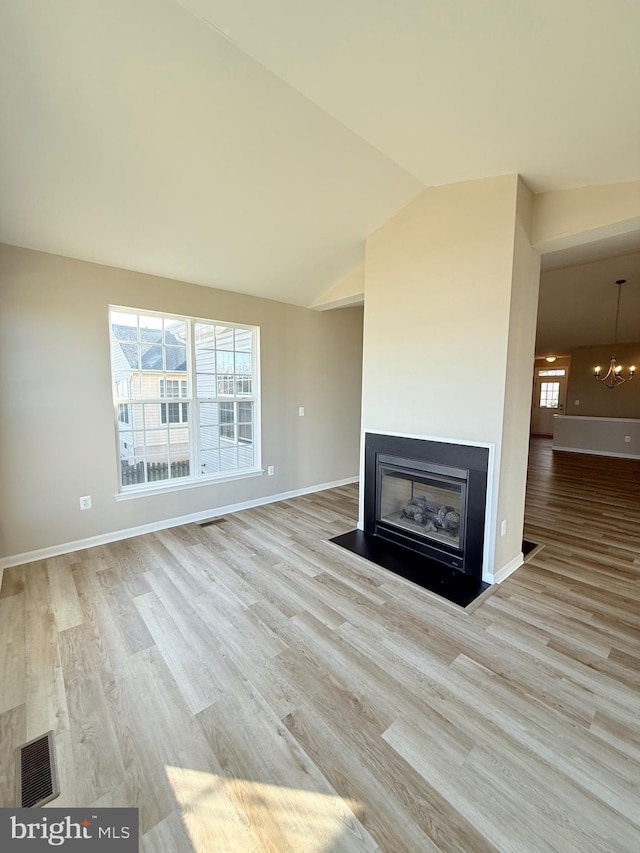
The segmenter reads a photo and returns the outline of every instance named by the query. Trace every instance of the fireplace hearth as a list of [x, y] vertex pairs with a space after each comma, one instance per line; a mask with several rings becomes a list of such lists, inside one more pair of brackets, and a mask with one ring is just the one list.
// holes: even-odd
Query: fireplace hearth
[[489, 450], [483, 447], [371, 433], [365, 436], [364, 504], [364, 530], [356, 530], [335, 538], [331, 541], [464, 607], [490, 586], [482, 581]]

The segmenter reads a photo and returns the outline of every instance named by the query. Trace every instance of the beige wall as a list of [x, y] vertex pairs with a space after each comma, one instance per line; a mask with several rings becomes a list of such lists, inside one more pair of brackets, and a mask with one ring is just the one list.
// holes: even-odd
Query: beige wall
[[[530, 394], [539, 271], [537, 255], [529, 245], [532, 196], [516, 175], [430, 188], [368, 239], [366, 253], [363, 388], [363, 430], [379, 430], [494, 444], [496, 448], [494, 501], [491, 510], [492, 535], [496, 533], [498, 505], [507, 515], [509, 535], [500, 541], [486, 575], [505, 566], [520, 553], [530, 404]], [[503, 440], [512, 423], [513, 429], [503, 449]]]
[[[0, 367], [3, 392], [0, 419], [0, 490], [2, 555], [10, 556], [140, 525], [355, 476], [358, 472], [362, 341], [362, 310], [358, 308], [322, 313], [298, 307], [7, 246], [0, 246]], [[260, 326], [262, 386], [262, 463], [275, 466], [276, 474], [117, 502], [117, 456], [109, 366], [108, 307], [109, 303]], [[80, 512], [78, 497], [92, 494], [94, 509]], [[298, 406], [305, 406], [305, 418], [298, 417]]]
[[540, 256], [530, 243], [534, 196], [521, 179], [518, 186], [513, 260], [504, 410], [503, 414], [497, 515], [498, 525], [502, 519], [508, 520], [506, 536], [497, 536], [495, 564], [497, 569], [507, 564], [521, 552], [522, 544], [526, 478], [527, 474], [529, 433], [531, 410], [531, 391], [533, 371], [532, 358], [535, 348], [537, 306], [540, 275]]
[[[607, 372], [614, 345], [602, 345], [590, 347], [582, 347], [571, 350], [571, 366], [568, 383], [566, 413], [570, 415], [629, 418], [640, 418], [640, 378], [636, 377], [615, 389], [608, 389], [593, 378], [593, 367], [600, 364], [602, 377]], [[618, 361], [625, 368], [622, 375], [626, 376], [628, 367], [633, 364], [640, 375], [640, 342], [615, 345], [615, 354]]]
[[[532, 196], [529, 227], [531, 243], [542, 254], [585, 244], [619, 235], [624, 235], [640, 230], [640, 181], [624, 183], [590, 186], [539, 193]], [[359, 264], [356, 268], [342, 278], [315, 300], [310, 307], [325, 310], [351, 304], [361, 304], [364, 298], [364, 264]]]

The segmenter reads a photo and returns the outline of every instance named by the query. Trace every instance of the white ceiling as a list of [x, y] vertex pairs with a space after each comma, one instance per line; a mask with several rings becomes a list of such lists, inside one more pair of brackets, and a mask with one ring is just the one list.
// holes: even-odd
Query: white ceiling
[[586, 3], [582, 0], [371, 0], [325, 0], [318, 4], [295, 0], [179, 0], [183, 5], [226, 37], [429, 186], [519, 171], [534, 191], [626, 181], [640, 177], [638, 84], [640, 80], [640, 4], [635, 0], [612, 0]]
[[640, 336], [640, 251], [634, 253], [573, 266], [554, 269], [542, 273], [540, 283], [536, 348], [536, 355], [563, 354], [576, 347], [613, 343], [618, 288], [615, 282], [619, 279], [625, 279], [620, 296], [620, 310], [618, 342], [636, 342]]
[[542, 272], [595, 262], [600, 260], [611, 259], [640, 252], [640, 232], [634, 231], [600, 240], [571, 247], [546, 254], [541, 256], [541, 268]]
[[325, 0], [318, 4], [287, 0], [59, 0], [24, 0], [2, 4], [0, 19], [0, 240], [41, 250], [306, 305], [363, 259], [363, 239], [429, 185], [519, 171], [535, 191], [640, 179], [640, 109], [638, 105], [640, 5], [636, 0], [584, 4], [584, 0], [492, 0]]

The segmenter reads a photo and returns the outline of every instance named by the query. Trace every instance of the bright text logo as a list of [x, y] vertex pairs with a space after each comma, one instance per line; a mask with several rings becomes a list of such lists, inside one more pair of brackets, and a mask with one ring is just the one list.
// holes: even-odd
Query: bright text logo
[[127, 853], [138, 853], [138, 810], [133, 808], [95, 809], [90, 810], [45, 808], [47, 809], [0, 809], [0, 851], [35, 853], [53, 848], [89, 853], [96, 851]]

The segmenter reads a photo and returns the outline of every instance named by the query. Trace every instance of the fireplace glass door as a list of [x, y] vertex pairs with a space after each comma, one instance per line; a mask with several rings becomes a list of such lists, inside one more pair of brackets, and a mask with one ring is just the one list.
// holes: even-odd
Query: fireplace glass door
[[398, 465], [381, 463], [378, 468], [379, 482], [378, 523], [396, 529], [398, 533], [408, 534], [413, 538], [419, 537], [434, 544], [448, 546], [459, 551], [463, 549], [466, 481], [444, 473], [426, 472]]

